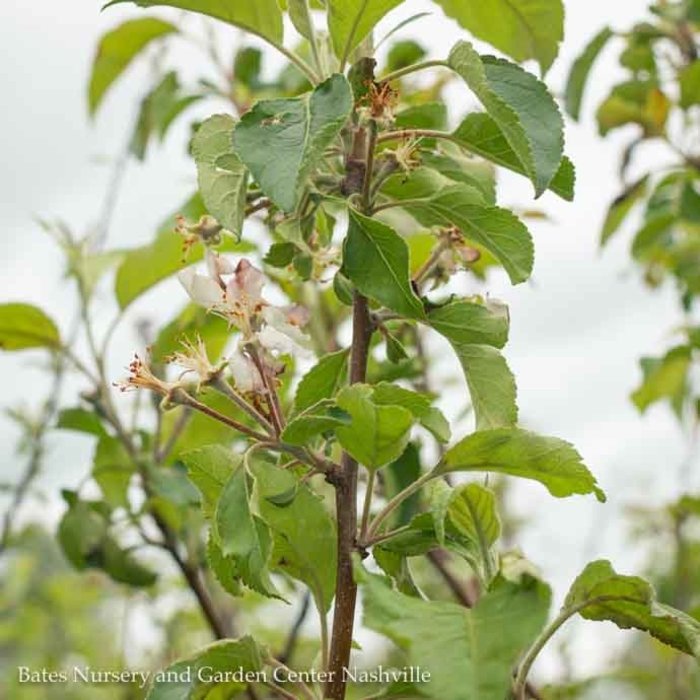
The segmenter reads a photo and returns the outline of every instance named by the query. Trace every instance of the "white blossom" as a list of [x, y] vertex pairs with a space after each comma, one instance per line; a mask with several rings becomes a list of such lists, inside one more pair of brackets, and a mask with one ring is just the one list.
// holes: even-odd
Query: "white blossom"
[[229, 361], [229, 365], [234, 383], [237, 389], [242, 393], [260, 393], [264, 391], [264, 383], [258, 369], [253, 361], [239, 350], [237, 350]]

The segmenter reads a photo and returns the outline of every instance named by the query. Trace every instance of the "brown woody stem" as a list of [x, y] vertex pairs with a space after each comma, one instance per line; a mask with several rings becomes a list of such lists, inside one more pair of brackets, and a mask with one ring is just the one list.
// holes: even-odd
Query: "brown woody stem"
[[262, 442], [269, 440], [269, 436], [258, 432], [234, 419], [227, 416], [199, 401], [182, 391], [172, 397], [174, 402], [187, 406], [208, 416], [230, 427], [243, 434]]
[[[338, 554], [335, 602], [329, 660], [330, 679], [325, 688], [324, 697], [330, 700], [344, 700], [345, 694], [344, 669], [348, 666], [352, 644], [357, 588], [353, 574], [353, 554], [356, 547], [357, 525], [357, 480], [358, 464], [348, 453], [344, 453], [339, 472], [334, 479], [336, 498], [336, 512], [338, 524]], [[365, 381], [370, 341], [373, 330], [367, 298], [355, 291], [353, 306], [353, 337], [350, 364], [350, 383], [358, 383]]]

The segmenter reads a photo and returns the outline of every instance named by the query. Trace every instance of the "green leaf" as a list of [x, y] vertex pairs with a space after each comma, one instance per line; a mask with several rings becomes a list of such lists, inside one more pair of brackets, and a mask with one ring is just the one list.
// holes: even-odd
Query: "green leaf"
[[497, 348], [502, 348], [507, 342], [509, 330], [508, 308], [503, 304], [491, 301], [484, 303], [461, 300], [431, 310], [428, 315], [428, 323], [438, 332], [454, 343], [463, 344], [481, 344], [490, 345]]
[[450, 449], [435, 470], [436, 475], [459, 471], [481, 471], [501, 473], [539, 481], [556, 497], [565, 497], [575, 494], [595, 494], [599, 501], [605, 502], [605, 495], [597, 485], [595, 478], [583, 463], [580, 455], [570, 444], [557, 438], [545, 437], [517, 428], [502, 428], [477, 432], [465, 438]]
[[436, 538], [440, 546], [445, 546], [445, 521], [447, 514], [447, 507], [452, 495], [452, 489], [448, 483], [441, 479], [436, 479], [428, 484], [426, 490], [428, 494], [429, 511], [432, 518]]
[[422, 303], [411, 286], [409, 270], [409, 252], [406, 243], [392, 228], [377, 220], [366, 217], [351, 209], [350, 213], [348, 234], [344, 243], [342, 273], [351, 280], [360, 292], [375, 299], [389, 309], [409, 318], [423, 318], [425, 314]]
[[[327, 511], [321, 499], [305, 485], [297, 485], [296, 478], [289, 472], [267, 463], [258, 462], [253, 468], [259, 513], [271, 530], [274, 542], [271, 557], [271, 566], [306, 584], [312, 592], [318, 609], [327, 612], [330, 608], [335, 590], [336, 568], [336, 528], [334, 520]], [[294, 492], [294, 499], [279, 506], [274, 502], [277, 494]]]
[[495, 493], [477, 483], [470, 483], [455, 487], [448, 505], [447, 514], [455, 528], [466, 537], [480, 544], [481, 548], [486, 551], [494, 545], [500, 536], [501, 526], [497, 511]]
[[[197, 221], [206, 211], [200, 196], [196, 194], [183, 204], [181, 208], [166, 219], [160, 227], [153, 243], [129, 251], [117, 271], [115, 282], [115, 292], [120, 308], [124, 309], [139, 297], [160, 282], [175, 274], [188, 264], [196, 263], [204, 258], [204, 247], [198, 243], [191, 248], [186, 263], [183, 258], [182, 237], [175, 232], [175, 216], [180, 214], [189, 220]], [[244, 252], [252, 249], [250, 244], [233, 242], [229, 237], [219, 249]]]
[[469, 390], [476, 418], [476, 430], [484, 430], [515, 425], [518, 417], [517, 394], [515, 379], [503, 355], [495, 348], [487, 345], [451, 343], [463, 369]]
[[637, 124], [641, 127], [645, 137], [655, 137], [660, 136], [664, 133], [671, 106], [669, 99], [659, 88], [654, 80], [643, 81], [633, 80], [618, 85], [613, 88], [609, 97], [599, 106], [596, 115], [601, 136], [607, 135], [610, 131], [629, 124]]
[[206, 558], [208, 566], [223, 589], [233, 596], [240, 596], [242, 591], [240, 583], [240, 573], [236, 559], [232, 557], [226, 557], [223, 553], [214, 536], [213, 532], [210, 530], [207, 540], [206, 551]]
[[106, 432], [100, 420], [96, 414], [90, 411], [80, 408], [63, 409], [59, 412], [56, 425], [58, 429], [71, 430], [93, 435], [99, 437], [106, 435]]
[[497, 561], [492, 548], [501, 535], [501, 525], [497, 510], [495, 493], [477, 483], [470, 483], [459, 486], [455, 488], [447, 505], [447, 516], [451, 525], [459, 534], [475, 543], [477, 549], [482, 570], [482, 578], [488, 582], [497, 568]]
[[466, 237], [483, 246], [496, 257], [506, 270], [513, 284], [521, 283], [529, 278], [534, 264], [534, 249], [531, 236], [527, 228], [513, 213], [508, 210], [486, 204], [480, 192], [474, 188], [464, 184], [455, 184], [423, 199], [419, 198], [406, 200], [404, 207], [424, 226], [454, 226], [461, 230]]
[[403, 344], [393, 334], [388, 331], [384, 335], [387, 358], [392, 364], [398, 364], [408, 359], [408, 354]]
[[115, 581], [138, 587], [153, 585], [157, 576], [138, 562], [128, 550], [122, 549], [116, 541], [107, 532], [108, 524], [101, 510], [105, 504], [98, 502], [75, 501], [66, 512], [61, 520], [58, 530], [58, 540], [67, 558], [76, 569], [83, 570], [90, 568], [99, 568], [109, 575]]
[[615, 35], [609, 27], [605, 27], [592, 38], [573, 64], [567, 80], [565, 92], [565, 104], [567, 112], [574, 120], [578, 121], [580, 114], [582, 100], [589, 75], [597, 58], [608, 42]]
[[56, 349], [60, 348], [61, 342], [58, 329], [52, 319], [36, 306], [21, 303], [0, 304], [0, 349], [10, 351], [44, 347], [42, 348]]
[[328, 23], [329, 31], [336, 56], [345, 62], [354, 48], [366, 37], [384, 15], [404, 1], [402, 0], [328, 0]]
[[382, 193], [398, 200], [405, 200], [426, 199], [455, 184], [454, 182], [438, 169], [419, 166], [408, 174], [398, 173], [389, 178], [382, 186]]
[[519, 62], [529, 59], [536, 59], [545, 74], [556, 58], [564, 32], [564, 8], [562, 0], [482, 0], [477, 3], [466, 3], [461, 0], [435, 0], [443, 9], [446, 14], [454, 19], [477, 38], [489, 43], [502, 52]]
[[[529, 176], [528, 169], [518, 154], [511, 145], [496, 121], [489, 114], [477, 113], [468, 114], [451, 136], [454, 140], [469, 151], [498, 165], [525, 176]], [[568, 157], [564, 156], [556, 173], [548, 185], [548, 189], [567, 201], [572, 201], [574, 197], [575, 171], [573, 164]]]
[[336, 408], [333, 403], [324, 400], [306, 410], [289, 421], [284, 430], [281, 437], [285, 442], [296, 445], [302, 445], [315, 440], [324, 433], [331, 431], [337, 427], [350, 423], [349, 418]]
[[266, 264], [276, 268], [284, 268], [291, 264], [299, 252], [299, 248], [293, 243], [289, 242], [273, 243], [269, 249], [263, 261]]
[[578, 612], [584, 619], [611, 622], [624, 629], [637, 629], [647, 632], [660, 641], [683, 652], [700, 658], [700, 622], [681, 611], [657, 602], [655, 593], [651, 585], [641, 578], [617, 574], [608, 561], [600, 560], [589, 563], [573, 584], [567, 596], [562, 610], [564, 614]]
[[[115, 292], [120, 308], [124, 309], [136, 299], [158, 283], [176, 273], [184, 267], [182, 245], [182, 237], [175, 232], [175, 218], [178, 214], [195, 221], [206, 213], [201, 197], [197, 194], [186, 201], [180, 209], [166, 218], [159, 228], [153, 243], [137, 248], [129, 252], [117, 270], [115, 282]], [[204, 258], [204, 250], [200, 244], [192, 249], [188, 262], [196, 262]]]
[[235, 52], [233, 67], [233, 77], [243, 85], [252, 90], [258, 89], [261, 85], [262, 57], [262, 53], [259, 48], [249, 47], [243, 47]]
[[414, 418], [410, 411], [400, 406], [392, 405], [376, 405], [372, 399], [372, 387], [360, 384], [356, 384], [342, 390], [337, 397], [337, 405], [351, 416], [353, 422], [348, 426], [338, 426], [335, 431], [341, 445], [361, 464], [369, 469], [377, 469], [398, 458], [404, 450], [408, 442]]
[[429, 129], [442, 130], [447, 128], [448, 118], [447, 105], [440, 102], [429, 102], [408, 107], [402, 110], [395, 115], [394, 126], [398, 129]]
[[441, 152], [422, 152], [421, 157], [421, 162], [430, 169], [437, 171], [454, 182], [460, 182], [473, 187], [479, 190], [487, 204], [496, 205], [496, 177], [495, 170], [491, 163], [476, 159], [470, 154], [465, 154], [457, 147]]
[[434, 482], [431, 492], [431, 512], [420, 513], [411, 519], [406, 528], [376, 546], [382, 551], [405, 557], [421, 556], [439, 547], [443, 547], [466, 560], [469, 565], [486, 583], [490, 582], [496, 568], [495, 561], [491, 559], [485, 562], [479, 549], [479, 543], [456, 528], [447, 513], [452, 490], [439, 480]]
[[322, 400], [332, 398], [345, 379], [347, 372], [347, 361], [349, 350], [345, 349], [323, 356], [319, 361], [301, 380], [296, 391], [295, 402], [295, 409], [299, 412], [303, 411]]
[[411, 412], [416, 420], [434, 435], [437, 440], [444, 443], [449, 441], [451, 436], [450, 426], [445, 417], [439, 409], [431, 406], [431, 402], [428, 396], [406, 389], [398, 385], [382, 382], [374, 386], [372, 401], [377, 405], [396, 405], [404, 407]]
[[268, 569], [272, 544], [271, 534], [267, 525], [258, 515], [254, 514], [251, 502], [252, 498], [248, 475], [242, 463], [231, 473], [223, 487], [213, 515], [213, 531], [215, 539], [221, 550], [222, 556], [234, 559], [242, 580], [250, 588], [270, 597], [280, 597], [270, 579]]
[[458, 42], [449, 54], [448, 63], [465, 81], [498, 125], [507, 141], [518, 157], [535, 188], [536, 196], [541, 195], [549, 186], [561, 166], [564, 142], [562, 117], [554, 100], [543, 83], [520, 67], [505, 60], [489, 56], [480, 56], [468, 42]]
[[86, 502], [78, 501], [66, 511], [59, 524], [57, 534], [58, 540], [66, 557], [75, 568], [82, 570], [90, 567], [90, 560], [98, 553], [107, 534], [107, 524], [104, 518]]
[[383, 551], [398, 554], [405, 557], [410, 557], [423, 555], [434, 549], [443, 546], [449, 547], [451, 543], [447, 538], [446, 531], [441, 542], [436, 527], [436, 519], [433, 512], [424, 512], [412, 518], [408, 524], [409, 528], [400, 532], [376, 546]]
[[608, 210], [601, 234], [601, 245], [605, 245], [610, 238], [617, 232], [635, 205], [644, 197], [646, 193], [649, 176], [646, 175], [628, 187], [612, 202]]
[[250, 32], [259, 36], [273, 44], [281, 44], [283, 37], [283, 19], [281, 10], [276, 0], [257, 0], [253, 2], [245, 2], [225, 0], [113, 0], [104, 7], [132, 2], [141, 7], [166, 6], [199, 13], [222, 21]]
[[390, 590], [379, 576], [367, 576], [364, 588], [364, 624], [391, 639], [407, 652], [407, 663], [430, 673], [430, 682], [420, 685], [420, 694], [436, 700], [504, 700], [511, 686], [512, 669], [520, 655], [534, 639], [545, 623], [550, 600], [549, 588], [531, 578], [518, 585], [500, 580], [470, 609], [448, 602], [426, 601]]
[[78, 243], [67, 247], [68, 266], [70, 275], [74, 276], [82, 288], [86, 298], [91, 299], [103, 276], [114, 268], [122, 261], [125, 253], [121, 250], [112, 250], [94, 253], [89, 251], [84, 244]]
[[210, 117], [201, 124], [192, 141], [192, 154], [197, 166], [199, 187], [205, 206], [224, 228], [241, 237], [245, 215], [247, 183], [247, 170], [233, 150], [233, 131], [236, 121], [228, 115], [221, 114]]
[[101, 560], [99, 566], [115, 581], [137, 587], [147, 587], [154, 584], [157, 579], [157, 575], [137, 561], [128, 550], [124, 549], [112, 538], [108, 536], [102, 545]]
[[350, 114], [353, 102], [351, 88], [343, 75], [335, 74], [313, 90], [298, 98], [266, 100], [260, 101], [240, 119], [234, 130], [234, 149], [266, 195], [283, 211], [290, 212], [295, 210], [309, 178], [323, 156], [325, 149], [334, 141]]
[[[388, 500], [403, 490], [420, 477], [421, 473], [420, 453], [415, 444], [411, 442], [397, 459], [386, 467], [383, 472], [384, 488], [384, 495]], [[420, 493], [416, 492], [401, 502], [397, 509], [389, 517], [387, 523], [388, 530], [408, 524], [417, 512], [420, 504]]]
[[240, 467], [241, 457], [222, 445], [211, 445], [181, 454], [180, 459], [186, 466], [188, 470], [188, 477], [201, 493], [202, 497], [202, 510], [205, 517], [210, 518], [214, 516], [218, 500], [225, 485], [231, 476]]
[[154, 496], [168, 502], [168, 504], [179, 509], [184, 509], [194, 506], [200, 505], [200, 497], [198, 491], [188, 478], [186, 468], [178, 462], [165, 467], [150, 466], [148, 470], [148, 480]]
[[109, 88], [118, 79], [140, 52], [155, 40], [179, 31], [173, 24], [154, 18], [142, 18], [127, 21], [106, 33], [100, 40], [93, 63], [89, 86], [88, 102], [90, 114], [94, 115]]
[[287, 0], [288, 12], [293, 25], [302, 37], [310, 40], [314, 35], [313, 27], [308, 0]]
[[687, 109], [695, 105], [700, 104], [700, 60], [695, 61], [681, 71], [679, 76], [680, 90], [680, 104], [682, 108]]
[[[386, 72], [392, 72], [421, 61], [426, 55], [426, 49], [417, 42], [411, 39], [399, 40], [393, 41], [388, 50], [386, 58]], [[406, 26], [418, 20], [431, 15], [431, 12], [418, 12], [401, 21], [390, 30], [378, 41], [374, 42], [375, 53], [388, 39]]]
[[259, 549], [260, 545], [252, 511], [250, 507], [250, 494], [246, 470], [242, 467], [238, 467], [230, 476], [223, 488], [216, 508], [215, 519], [217, 539], [221, 546], [222, 553], [226, 556], [246, 557], [255, 549]]
[[[414, 597], [421, 597], [421, 594], [414, 581], [408, 563], [407, 558], [398, 553], [383, 549], [379, 544], [372, 549], [372, 555], [376, 563], [394, 582], [398, 591], [407, 595]], [[395, 684], [392, 684], [381, 697], [393, 697], [392, 692]], [[401, 692], [395, 697], [402, 697]], [[404, 684], [400, 684], [404, 691]], [[412, 685], [408, 690], [413, 690]]]
[[139, 114], [130, 143], [130, 152], [138, 159], [143, 161], [146, 156], [149, 144], [153, 136], [157, 136], [162, 141], [173, 122], [187, 108], [202, 98], [201, 94], [186, 95], [182, 93], [180, 84], [176, 73], [172, 71], [165, 75], [143, 99], [140, 107]]
[[662, 358], [642, 358], [641, 363], [644, 376], [642, 384], [632, 395], [632, 401], [640, 412], [644, 413], [650, 405], [664, 399], [673, 400], [684, 394], [688, 381], [688, 374], [691, 367], [691, 349], [687, 346], [680, 346], [671, 350]]
[[505, 345], [508, 336], [509, 324], [507, 306], [496, 302], [480, 303], [462, 300], [431, 310], [428, 316], [428, 323], [449, 341], [462, 366], [469, 389], [475, 413], [477, 430], [514, 425], [517, 421], [516, 387], [514, 378], [504, 358], [498, 350]]
[[243, 690], [247, 684], [215, 681], [216, 677], [225, 678], [227, 673], [237, 672], [263, 675], [263, 661], [264, 651], [252, 637], [247, 636], [236, 640], [223, 640], [214, 643], [190, 657], [172, 664], [154, 675], [154, 679], [145, 700], [194, 700], [194, 698], [214, 698], [218, 688], [225, 694], [220, 697], [229, 697], [237, 690]]

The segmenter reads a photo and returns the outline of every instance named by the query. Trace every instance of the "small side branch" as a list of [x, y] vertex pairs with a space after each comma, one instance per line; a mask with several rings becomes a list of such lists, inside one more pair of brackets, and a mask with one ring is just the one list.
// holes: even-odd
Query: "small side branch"
[[301, 606], [290, 631], [282, 651], [278, 656], [278, 660], [283, 664], [287, 664], [292, 656], [299, 638], [302, 627], [310, 609], [311, 599], [311, 594], [307, 590], [302, 599]]

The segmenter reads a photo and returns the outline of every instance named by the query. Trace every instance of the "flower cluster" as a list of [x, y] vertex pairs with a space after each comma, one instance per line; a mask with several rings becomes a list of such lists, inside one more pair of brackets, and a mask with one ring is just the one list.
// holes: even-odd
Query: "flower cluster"
[[[304, 352], [310, 341], [301, 329], [308, 320], [308, 312], [300, 306], [279, 307], [271, 304], [263, 298], [262, 293], [265, 282], [264, 274], [244, 258], [235, 264], [208, 248], [206, 252], [207, 274], [202, 274], [191, 268], [184, 269], [178, 276], [181, 283], [194, 302], [221, 316], [240, 331], [239, 344], [229, 363], [235, 386], [243, 393], [262, 393], [266, 386], [266, 379], [275, 377], [284, 369], [279, 359], [281, 355]], [[193, 371], [200, 371], [193, 365]]]

